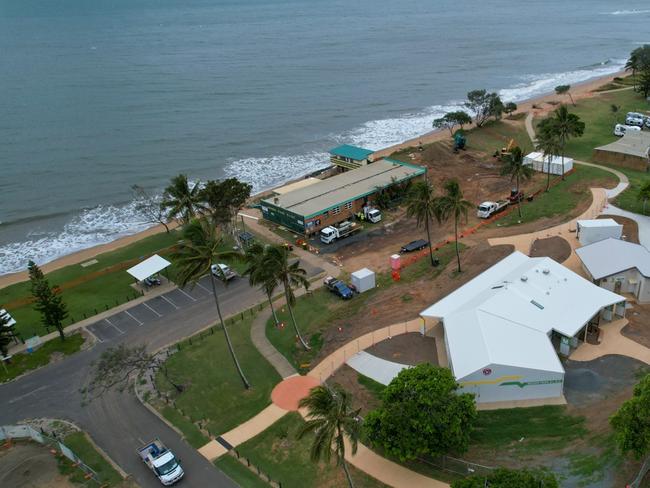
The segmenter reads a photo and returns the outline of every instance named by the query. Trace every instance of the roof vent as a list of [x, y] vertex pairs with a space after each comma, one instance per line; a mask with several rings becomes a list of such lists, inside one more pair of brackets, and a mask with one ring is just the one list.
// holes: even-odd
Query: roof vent
[[550, 272], [551, 271], [547, 268], [545, 268], [542, 270], [543, 274], [548, 275]]
[[522, 282], [527, 282], [528, 278], [526, 275], [522, 275], [520, 279], [521, 279]]
[[529, 302], [541, 310], [545, 309], [544, 308], [544, 306], [538, 302], [534, 300], [532, 300]]

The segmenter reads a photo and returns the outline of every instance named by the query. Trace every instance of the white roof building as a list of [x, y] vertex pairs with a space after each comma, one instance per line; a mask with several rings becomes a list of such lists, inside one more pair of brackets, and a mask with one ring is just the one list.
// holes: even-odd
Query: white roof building
[[576, 253], [581, 260], [585, 270], [600, 287], [614, 291], [632, 293], [640, 303], [650, 302], [650, 252], [642, 245], [613, 238], [610, 238], [576, 249]]
[[577, 233], [577, 237], [583, 246], [612, 237], [618, 239], [622, 238], [623, 226], [624, 225], [618, 224], [614, 219], [609, 218], [605, 219], [577, 220], [576, 227]]
[[531, 258], [519, 252], [515, 252], [457, 290], [422, 312], [421, 316], [427, 319], [441, 321], [444, 329], [445, 345], [451, 369], [462, 387], [466, 387], [477, 394], [477, 401], [495, 401], [553, 397], [561, 397], [564, 371], [551, 340], [554, 332], [559, 336], [573, 338], [605, 308], [625, 301], [623, 297], [598, 287], [549, 258]]

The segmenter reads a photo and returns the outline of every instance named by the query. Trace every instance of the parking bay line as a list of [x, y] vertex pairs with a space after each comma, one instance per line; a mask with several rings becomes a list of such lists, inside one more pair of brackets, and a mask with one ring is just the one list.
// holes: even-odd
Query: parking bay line
[[178, 310], [179, 308], [176, 304], [169, 299], [163, 295], [160, 295], [160, 298], [164, 299], [166, 301], [170, 304], [176, 309]]
[[138, 319], [134, 316], [127, 310], [123, 311], [130, 317], [137, 322], [139, 326], [143, 325], [143, 322]]
[[150, 306], [145, 302], [143, 302], [142, 305], [144, 305], [146, 307], [159, 317], [162, 317], [162, 315]]
[[197, 280], [196, 285], [201, 288], [205, 291], [209, 293], [212, 293], [212, 291], [207, 288], [200, 283]]
[[121, 334], [125, 334], [123, 333], [125, 332], [120, 329], [107, 318], [103, 319], [110, 325], [116, 329]]
[[187, 293], [183, 290], [179, 288], [176, 289], [181, 292], [183, 294], [189, 298], [193, 301], [196, 301], [196, 298], [193, 297]]

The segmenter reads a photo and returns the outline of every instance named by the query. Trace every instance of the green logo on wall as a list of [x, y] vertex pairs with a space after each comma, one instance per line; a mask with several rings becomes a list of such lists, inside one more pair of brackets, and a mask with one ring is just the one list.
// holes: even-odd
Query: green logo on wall
[[559, 380], [546, 380], [526, 382], [512, 381], [502, 383], [498, 386], [518, 386], [521, 388], [528, 386], [538, 385], [555, 384], [564, 382], [561, 379]]

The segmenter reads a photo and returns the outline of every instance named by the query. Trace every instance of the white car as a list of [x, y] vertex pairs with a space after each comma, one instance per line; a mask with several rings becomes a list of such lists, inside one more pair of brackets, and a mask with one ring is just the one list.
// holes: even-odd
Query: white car
[[635, 116], [628, 116], [627, 118], [626, 116], [625, 124], [629, 126], [636, 126], [640, 128], [644, 126], [645, 122], [645, 118], [643, 116], [639, 117]]
[[213, 275], [217, 278], [222, 280], [229, 281], [237, 276], [235, 272], [226, 264], [219, 263], [211, 265], [211, 271]]
[[614, 135], [621, 137], [625, 135], [626, 131], [641, 131], [641, 128], [639, 126], [616, 124], [614, 130]]

